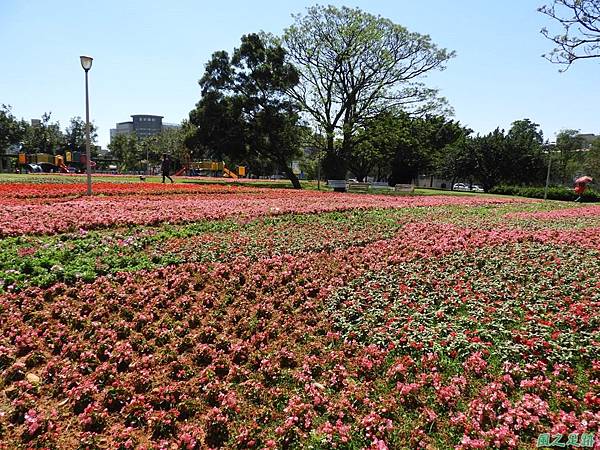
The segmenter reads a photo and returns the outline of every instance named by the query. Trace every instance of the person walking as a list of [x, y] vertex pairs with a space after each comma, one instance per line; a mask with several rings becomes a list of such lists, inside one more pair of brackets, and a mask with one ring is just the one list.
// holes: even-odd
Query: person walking
[[170, 164], [171, 162], [169, 157], [167, 154], [163, 154], [163, 157], [161, 165], [162, 175], [162, 183], [165, 183], [165, 179], [168, 178], [173, 184], [174, 180], [170, 177]]
[[587, 176], [583, 176], [575, 180], [575, 184], [574, 191], [578, 196], [575, 200], [575, 202], [580, 202], [581, 198], [587, 187], [587, 184], [593, 181], [592, 177]]

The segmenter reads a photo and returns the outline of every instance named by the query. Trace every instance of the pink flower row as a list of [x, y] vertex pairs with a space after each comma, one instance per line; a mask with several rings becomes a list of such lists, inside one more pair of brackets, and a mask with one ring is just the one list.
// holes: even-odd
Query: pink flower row
[[439, 196], [417, 197], [399, 197], [380, 195], [362, 195], [269, 189], [262, 189], [251, 193], [243, 192], [232, 194], [215, 193], [175, 194], [158, 196], [130, 195], [115, 197], [84, 197], [66, 201], [54, 201], [47, 204], [25, 204], [5, 205], [0, 216], [0, 236], [31, 234], [49, 234], [74, 230], [130, 225], [152, 225], [162, 223], [181, 223], [237, 217], [247, 220], [262, 216], [292, 213], [316, 213], [357, 209], [423, 207], [455, 205], [485, 205], [511, 203], [515, 200], [480, 197]]
[[510, 218], [527, 219], [550, 220], [579, 218], [594, 217], [600, 216], [600, 206], [590, 205], [591, 206], [576, 207], [543, 212], [522, 212], [509, 214], [506, 216]]

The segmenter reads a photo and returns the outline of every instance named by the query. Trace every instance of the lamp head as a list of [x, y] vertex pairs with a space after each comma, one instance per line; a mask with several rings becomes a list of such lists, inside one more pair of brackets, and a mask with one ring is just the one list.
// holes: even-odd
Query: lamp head
[[91, 69], [92, 65], [93, 58], [88, 56], [80, 56], [80, 60], [82, 68], [87, 72], [88, 71]]

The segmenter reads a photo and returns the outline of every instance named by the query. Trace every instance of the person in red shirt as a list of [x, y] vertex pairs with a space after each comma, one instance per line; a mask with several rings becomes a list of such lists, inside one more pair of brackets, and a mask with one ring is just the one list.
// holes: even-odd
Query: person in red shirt
[[581, 197], [585, 191], [587, 186], [587, 184], [583, 182], [577, 182], [576, 181], [574, 190], [578, 197], [579, 198], [575, 199], [575, 202], [579, 202], [581, 199]]

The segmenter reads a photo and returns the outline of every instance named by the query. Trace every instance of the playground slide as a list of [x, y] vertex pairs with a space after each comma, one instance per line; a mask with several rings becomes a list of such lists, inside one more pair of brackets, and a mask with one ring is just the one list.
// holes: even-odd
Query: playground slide
[[236, 179], [238, 178], [238, 175], [235, 173], [231, 171], [228, 168], [224, 167], [223, 168], [223, 172], [224, 176], [230, 177]]
[[172, 175], [174, 176], [179, 176], [185, 173], [187, 169], [187, 167], [183, 166], [185, 167], [183, 167], [179, 170]]
[[58, 165], [59, 169], [61, 173], [69, 173], [69, 171], [67, 167], [64, 163], [62, 163]]

